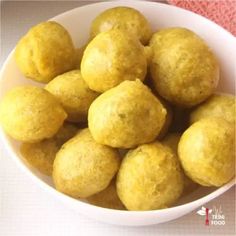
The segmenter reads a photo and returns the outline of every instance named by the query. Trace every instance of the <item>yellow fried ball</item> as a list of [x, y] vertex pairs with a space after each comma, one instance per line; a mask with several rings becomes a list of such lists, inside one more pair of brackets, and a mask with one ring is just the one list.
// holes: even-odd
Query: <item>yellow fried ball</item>
[[76, 136], [64, 144], [57, 154], [53, 166], [53, 180], [55, 184], [56, 189], [66, 194], [76, 198], [86, 198], [103, 190], [108, 187], [110, 182], [116, 173], [119, 167], [120, 160], [119, 156], [118, 151], [109, 147], [96, 143], [92, 137], [88, 129], [83, 129], [85, 130], [80, 131]]
[[183, 190], [183, 179], [179, 163], [173, 151], [169, 147], [165, 146], [158, 142], [153, 142], [155, 143], [145, 144], [140, 146], [133, 150], [129, 151], [123, 160], [117, 177], [117, 192], [119, 197], [128, 210], [152, 210], [164, 208], [171, 206], [180, 196]]
[[144, 48], [139, 41], [135, 38], [128, 34], [124, 31], [116, 29], [113, 29], [106, 32], [101, 33], [94, 38], [88, 45], [85, 49], [81, 64], [81, 72], [83, 77], [85, 81], [88, 85], [90, 89], [99, 92], [103, 92], [117, 85], [125, 80], [132, 80], [139, 79], [143, 81], [145, 77], [147, 68], [147, 60]]
[[48, 139], [37, 143], [23, 143], [21, 146], [20, 151], [23, 157], [29, 165], [34, 167], [35, 168], [40, 172], [46, 175], [52, 176], [53, 163], [56, 156], [56, 153], [59, 151], [60, 147], [59, 147], [54, 139]]
[[151, 76], [156, 90], [163, 97], [170, 102], [182, 107], [191, 107], [200, 103], [207, 99], [214, 91], [218, 83], [219, 77], [219, 65], [213, 53], [201, 38], [193, 32], [184, 28], [168, 28], [159, 31], [153, 35], [150, 44], [153, 50], [153, 55], [150, 67]]
[[72, 69], [75, 67], [75, 49], [71, 38], [69, 34], [65, 28], [61, 25], [57, 23], [52, 21], [44, 22], [37, 25], [30, 29], [26, 35], [21, 38], [16, 47], [14, 55], [17, 64], [22, 73], [27, 77], [36, 81], [46, 83], [48, 82], [56, 76]]
[[87, 198], [87, 201], [92, 204], [100, 207], [114, 209], [121, 210], [125, 210], [125, 208], [121, 201], [120, 200], [117, 194], [116, 187], [116, 183], [115, 179], [113, 179], [108, 187], [104, 190], [98, 193]]
[[187, 175], [193, 180], [203, 186], [221, 186], [233, 178], [235, 170], [235, 138], [234, 125], [221, 118], [216, 118], [212, 117], [210, 118], [205, 118], [198, 121], [192, 125], [185, 131], [180, 140], [178, 147], [178, 154], [184, 170]]
[[71, 138], [77, 133], [78, 129], [77, 127], [73, 125], [68, 123], [64, 123], [64, 124], [53, 138], [47, 139], [37, 143], [23, 143], [20, 148], [20, 151], [23, 157], [27, 163], [31, 166], [32, 166], [42, 173], [50, 176], [52, 175], [53, 163], [56, 156], [56, 154], [59, 150], [62, 144], [63, 144]]
[[230, 122], [234, 122], [235, 124], [236, 112], [235, 114], [236, 108], [236, 101], [235, 96], [228, 94], [213, 94], [208, 100], [201, 104], [192, 111], [190, 115], [190, 124], [192, 124], [197, 121], [203, 118], [210, 117], [218, 117], [223, 118]]
[[[178, 150], [178, 144], [181, 137], [181, 134], [179, 133], [170, 133], [165, 136], [165, 137], [162, 141], [163, 144], [166, 145], [172, 149], [172, 150], [176, 155], [177, 158], [178, 156], [177, 152]], [[198, 184], [194, 182], [187, 176], [186, 176], [183, 171], [184, 188], [184, 193], [186, 194], [191, 192], [197, 188], [198, 186]]]
[[16, 139], [20, 141], [27, 142], [37, 142], [42, 140], [46, 138], [49, 138], [56, 134], [59, 129], [62, 125], [67, 116], [67, 115], [60, 104], [53, 95], [52, 95], [47, 91], [41, 88], [30, 86], [21, 86], [12, 89], [5, 95], [0, 104], [0, 122], [7, 134]]
[[88, 125], [92, 135], [97, 142], [106, 145], [119, 148], [131, 148], [141, 144], [153, 141], [157, 136], [162, 128], [165, 121], [166, 110], [161, 103], [139, 79], [135, 81], [125, 81], [116, 87], [107, 91], [98, 97], [91, 105], [89, 109], [88, 120]]
[[147, 44], [151, 36], [152, 32], [150, 25], [146, 18], [137, 10], [133, 8], [127, 7], [117, 7], [106, 10], [97, 16], [93, 21], [91, 27], [90, 34], [92, 38], [99, 34], [99, 33], [110, 30], [115, 28], [117, 29], [121, 29], [127, 31], [127, 33], [132, 34], [140, 40], [143, 44]]
[[93, 101], [99, 94], [96, 92], [89, 89], [87, 85], [83, 79], [79, 70], [75, 70], [68, 72], [58, 76], [48, 83], [45, 88], [47, 90], [57, 98], [61, 103], [68, 115], [67, 119], [72, 122], [81, 122], [87, 120], [87, 115], [89, 107]]

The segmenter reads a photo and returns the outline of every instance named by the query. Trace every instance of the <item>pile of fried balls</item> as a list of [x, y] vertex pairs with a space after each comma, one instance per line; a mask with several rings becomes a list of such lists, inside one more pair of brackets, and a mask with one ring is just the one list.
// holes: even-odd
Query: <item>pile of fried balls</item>
[[24, 76], [32, 80], [45, 84], [44, 88], [30, 85], [19, 86], [8, 91], [0, 102], [0, 123], [6, 133], [11, 137], [21, 142], [20, 152], [26, 163], [43, 174], [51, 176], [57, 190], [74, 198], [81, 199], [98, 206], [113, 209], [142, 211], [166, 208], [172, 206], [183, 195], [190, 194], [200, 186], [221, 186], [230, 181], [235, 175], [235, 99], [233, 95], [215, 92], [219, 79], [219, 66], [216, 56], [202, 39], [189, 29], [177, 27], [161, 29], [153, 33], [149, 22], [139, 11], [128, 7], [115, 7], [102, 12], [92, 21], [88, 43], [76, 49], [68, 32], [61, 24], [51, 21], [43, 22], [31, 28], [20, 40], [16, 46], [14, 56], [17, 66]]

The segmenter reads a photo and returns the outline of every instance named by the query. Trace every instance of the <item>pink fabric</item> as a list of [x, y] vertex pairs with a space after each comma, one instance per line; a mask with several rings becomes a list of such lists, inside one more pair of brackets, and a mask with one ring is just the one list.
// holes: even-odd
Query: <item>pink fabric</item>
[[168, 0], [169, 3], [183, 8], [187, 9], [204, 16], [210, 19], [223, 27], [236, 36], [236, 0]]

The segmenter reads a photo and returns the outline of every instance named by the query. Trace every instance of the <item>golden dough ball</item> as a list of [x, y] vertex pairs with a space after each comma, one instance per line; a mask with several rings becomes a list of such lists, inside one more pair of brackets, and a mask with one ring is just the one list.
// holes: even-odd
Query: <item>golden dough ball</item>
[[[181, 134], [179, 133], [170, 133], [165, 136], [165, 137], [162, 141], [163, 144], [171, 148], [172, 150], [176, 155], [177, 158], [178, 156], [178, 144], [181, 137]], [[192, 181], [189, 177], [184, 174], [184, 170], [183, 172], [184, 189], [184, 193], [186, 194], [191, 192], [195, 190], [198, 186], [198, 184]]]
[[74, 137], [64, 144], [57, 154], [54, 162], [53, 169], [53, 178], [55, 185], [56, 189], [66, 194], [76, 198], [86, 198], [103, 190], [107, 187], [119, 168], [120, 159], [119, 156], [118, 151], [109, 147], [96, 143], [92, 137], [88, 129], [85, 129], [81, 131]]
[[173, 151], [169, 147], [165, 146], [158, 142], [153, 142], [155, 143], [145, 144], [140, 146], [133, 150], [129, 151], [123, 160], [117, 177], [117, 192], [119, 197], [128, 210], [139, 210], [139, 211], [160, 209], [169, 207], [179, 198], [183, 190], [183, 178], [179, 163]]
[[75, 49], [71, 38], [69, 34], [65, 28], [61, 25], [57, 23], [52, 21], [43, 22], [31, 28], [26, 35], [21, 38], [16, 47], [14, 56], [17, 64], [22, 73], [27, 77], [33, 80], [40, 82], [47, 83], [56, 76], [72, 69], [75, 67]]
[[61, 146], [70, 139], [76, 135], [79, 129], [78, 128], [78, 127], [73, 124], [65, 122], [63, 125], [56, 134], [53, 138], [56, 142], [58, 146]]
[[191, 107], [200, 103], [207, 99], [214, 91], [217, 86], [219, 79], [219, 65], [213, 53], [201, 38], [191, 31], [184, 28], [168, 28], [159, 31], [153, 35], [150, 44], [153, 50], [153, 55], [150, 70], [154, 85], [157, 91], [163, 98], [176, 105], [183, 107]]
[[37, 143], [23, 143], [21, 146], [20, 151], [23, 157], [29, 165], [35, 168], [40, 172], [46, 175], [52, 176], [53, 163], [56, 156], [56, 153], [59, 151], [60, 147], [59, 147], [54, 139], [48, 139]]
[[235, 115], [236, 105], [236, 101], [235, 96], [228, 94], [213, 94], [208, 100], [201, 104], [192, 111], [190, 115], [190, 124], [192, 124], [197, 121], [203, 118], [210, 117], [216, 117], [223, 118], [228, 121], [230, 122], [234, 122], [235, 124], [236, 113]]
[[57, 153], [62, 145], [63, 144], [70, 139], [78, 132], [78, 128], [75, 125], [67, 123], [64, 123], [63, 125], [56, 134], [55, 136], [49, 139], [46, 139], [40, 142], [36, 143], [23, 143], [21, 146], [20, 151], [23, 157], [27, 162], [27, 163], [35, 168], [42, 173], [50, 176], [52, 175], [53, 163]]
[[125, 210], [125, 208], [121, 201], [120, 200], [117, 194], [116, 187], [116, 183], [115, 179], [113, 179], [108, 187], [104, 190], [98, 193], [87, 198], [88, 202], [92, 204], [100, 207], [114, 209], [121, 210]]
[[135, 38], [128, 34], [124, 31], [116, 29], [113, 29], [106, 32], [101, 33], [94, 38], [88, 45], [85, 49], [81, 64], [81, 72], [83, 77], [85, 81], [88, 85], [90, 89], [99, 92], [103, 92], [116, 86], [122, 82], [126, 80], [132, 80], [139, 79], [143, 81], [145, 77], [147, 69], [147, 60], [144, 48], [139, 41]]
[[87, 116], [88, 110], [90, 106], [93, 101], [99, 94], [96, 92], [89, 89], [89, 88], [83, 79], [79, 70], [72, 70], [74, 71], [67, 72], [63, 74], [58, 76], [48, 83], [45, 88], [47, 90], [57, 98], [61, 103], [68, 115], [67, 120], [73, 122], [82, 122], [87, 120]]
[[133, 8], [127, 7], [117, 7], [106, 10], [100, 14], [93, 20], [90, 31], [91, 38], [95, 37], [97, 35], [102, 32], [107, 31], [111, 29], [119, 29], [127, 31], [127, 33], [131, 34], [139, 39], [141, 43], [146, 44], [147, 44], [151, 36], [152, 32], [151, 27], [149, 23], [145, 17], [137, 10]]
[[141, 144], [153, 141], [158, 135], [164, 124], [166, 115], [166, 110], [161, 103], [139, 79], [135, 81], [125, 81], [116, 87], [107, 91], [98, 97], [92, 104], [89, 109], [88, 120], [88, 125], [94, 139], [99, 143], [113, 147], [120, 148], [131, 148]]
[[30, 86], [21, 86], [12, 89], [5, 95], [0, 104], [0, 122], [7, 134], [16, 139], [20, 141], [27, 142], [37, 142], [47, 138], [49, 138], [56, 134], [59, 129], [62, 125], [67, 116], [64, 110], [56, 98], [47, 91], [41, 88]]
[[235, 173], [235, 134], [234, 125], [221, 118], [212, 118], [205, 118], [198, 121], [192, 125], [185, 131], [180, 140], [178, 147], [178, 154], [184, 170], [187, 175], [194, 181], [204, 186], [221, 186], [226, 183], [231, 179], [232, 179]]
[[81, 47], [76, 49], [75, 56], [75, 63], [76, 61], [75, 65], [75, 68], [80, 69], [81, 63], [85, 48], [87, 47], [87, 44], [85, 44], [85, 45]]

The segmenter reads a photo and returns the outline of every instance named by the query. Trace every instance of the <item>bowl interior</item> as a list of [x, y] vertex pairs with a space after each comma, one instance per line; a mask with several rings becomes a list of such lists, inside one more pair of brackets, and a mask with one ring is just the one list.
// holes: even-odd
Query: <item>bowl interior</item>
[[[166, 27], [170, 27], [179, 26], [188, 28], [194, 31], [204, 39], [215, 53], [220, 63], [221, 69], [221, 76], [218, 90], [220, 91], [234, 94], [234, 83], [235, 79], [234, 62], [236, 61], [235, 44], [235, 40], [233, 36], [220, 27], [204, 18], [195, 14], [169, 5], [149, 2], [120, 1], [118, 2], [108, 2], [90, 5], [72, 10], [68, 12], [55, 17], [52, 19], [63, 25], [70, 33], [76, 47], [81, 47], [87, 42], [89, 33], [89, 28], [92, 20], [101, 12], [108, 8], [120, 5], [134, 7], [144, 14], [152, 25], [153, 31]], [[21, 74], [16, 65], [13, 58], [13, 54], [11, 53], [2, 69], [0, 80], [0, 99], [10, 88], [24, 84], [33, 84], [39, 86], [43, 86], [43, 85], [27, 79]], [[11, 154], [25, 171], [29, 172], [48, 185], [53, 186], [51, 178], [48, 177], [41, 174], [36, 170], [27, 165], [21, 157], [19, 150], [19, 143], [8, 136], [1, 130], [1, 137], [8, 150], [10, 150]], [[214, 193], [216, 189], [214, 188], [199, 187], [197, 190], [188, 195], [181, 198], [177, 204], [180, 205], [199, 199], [211, 193]], [[228, 185], [224, 186], [225, 190], [232, 186], [233, 182], [231, 181]], [[208, 200], [215, 198], [213, 194]]]

